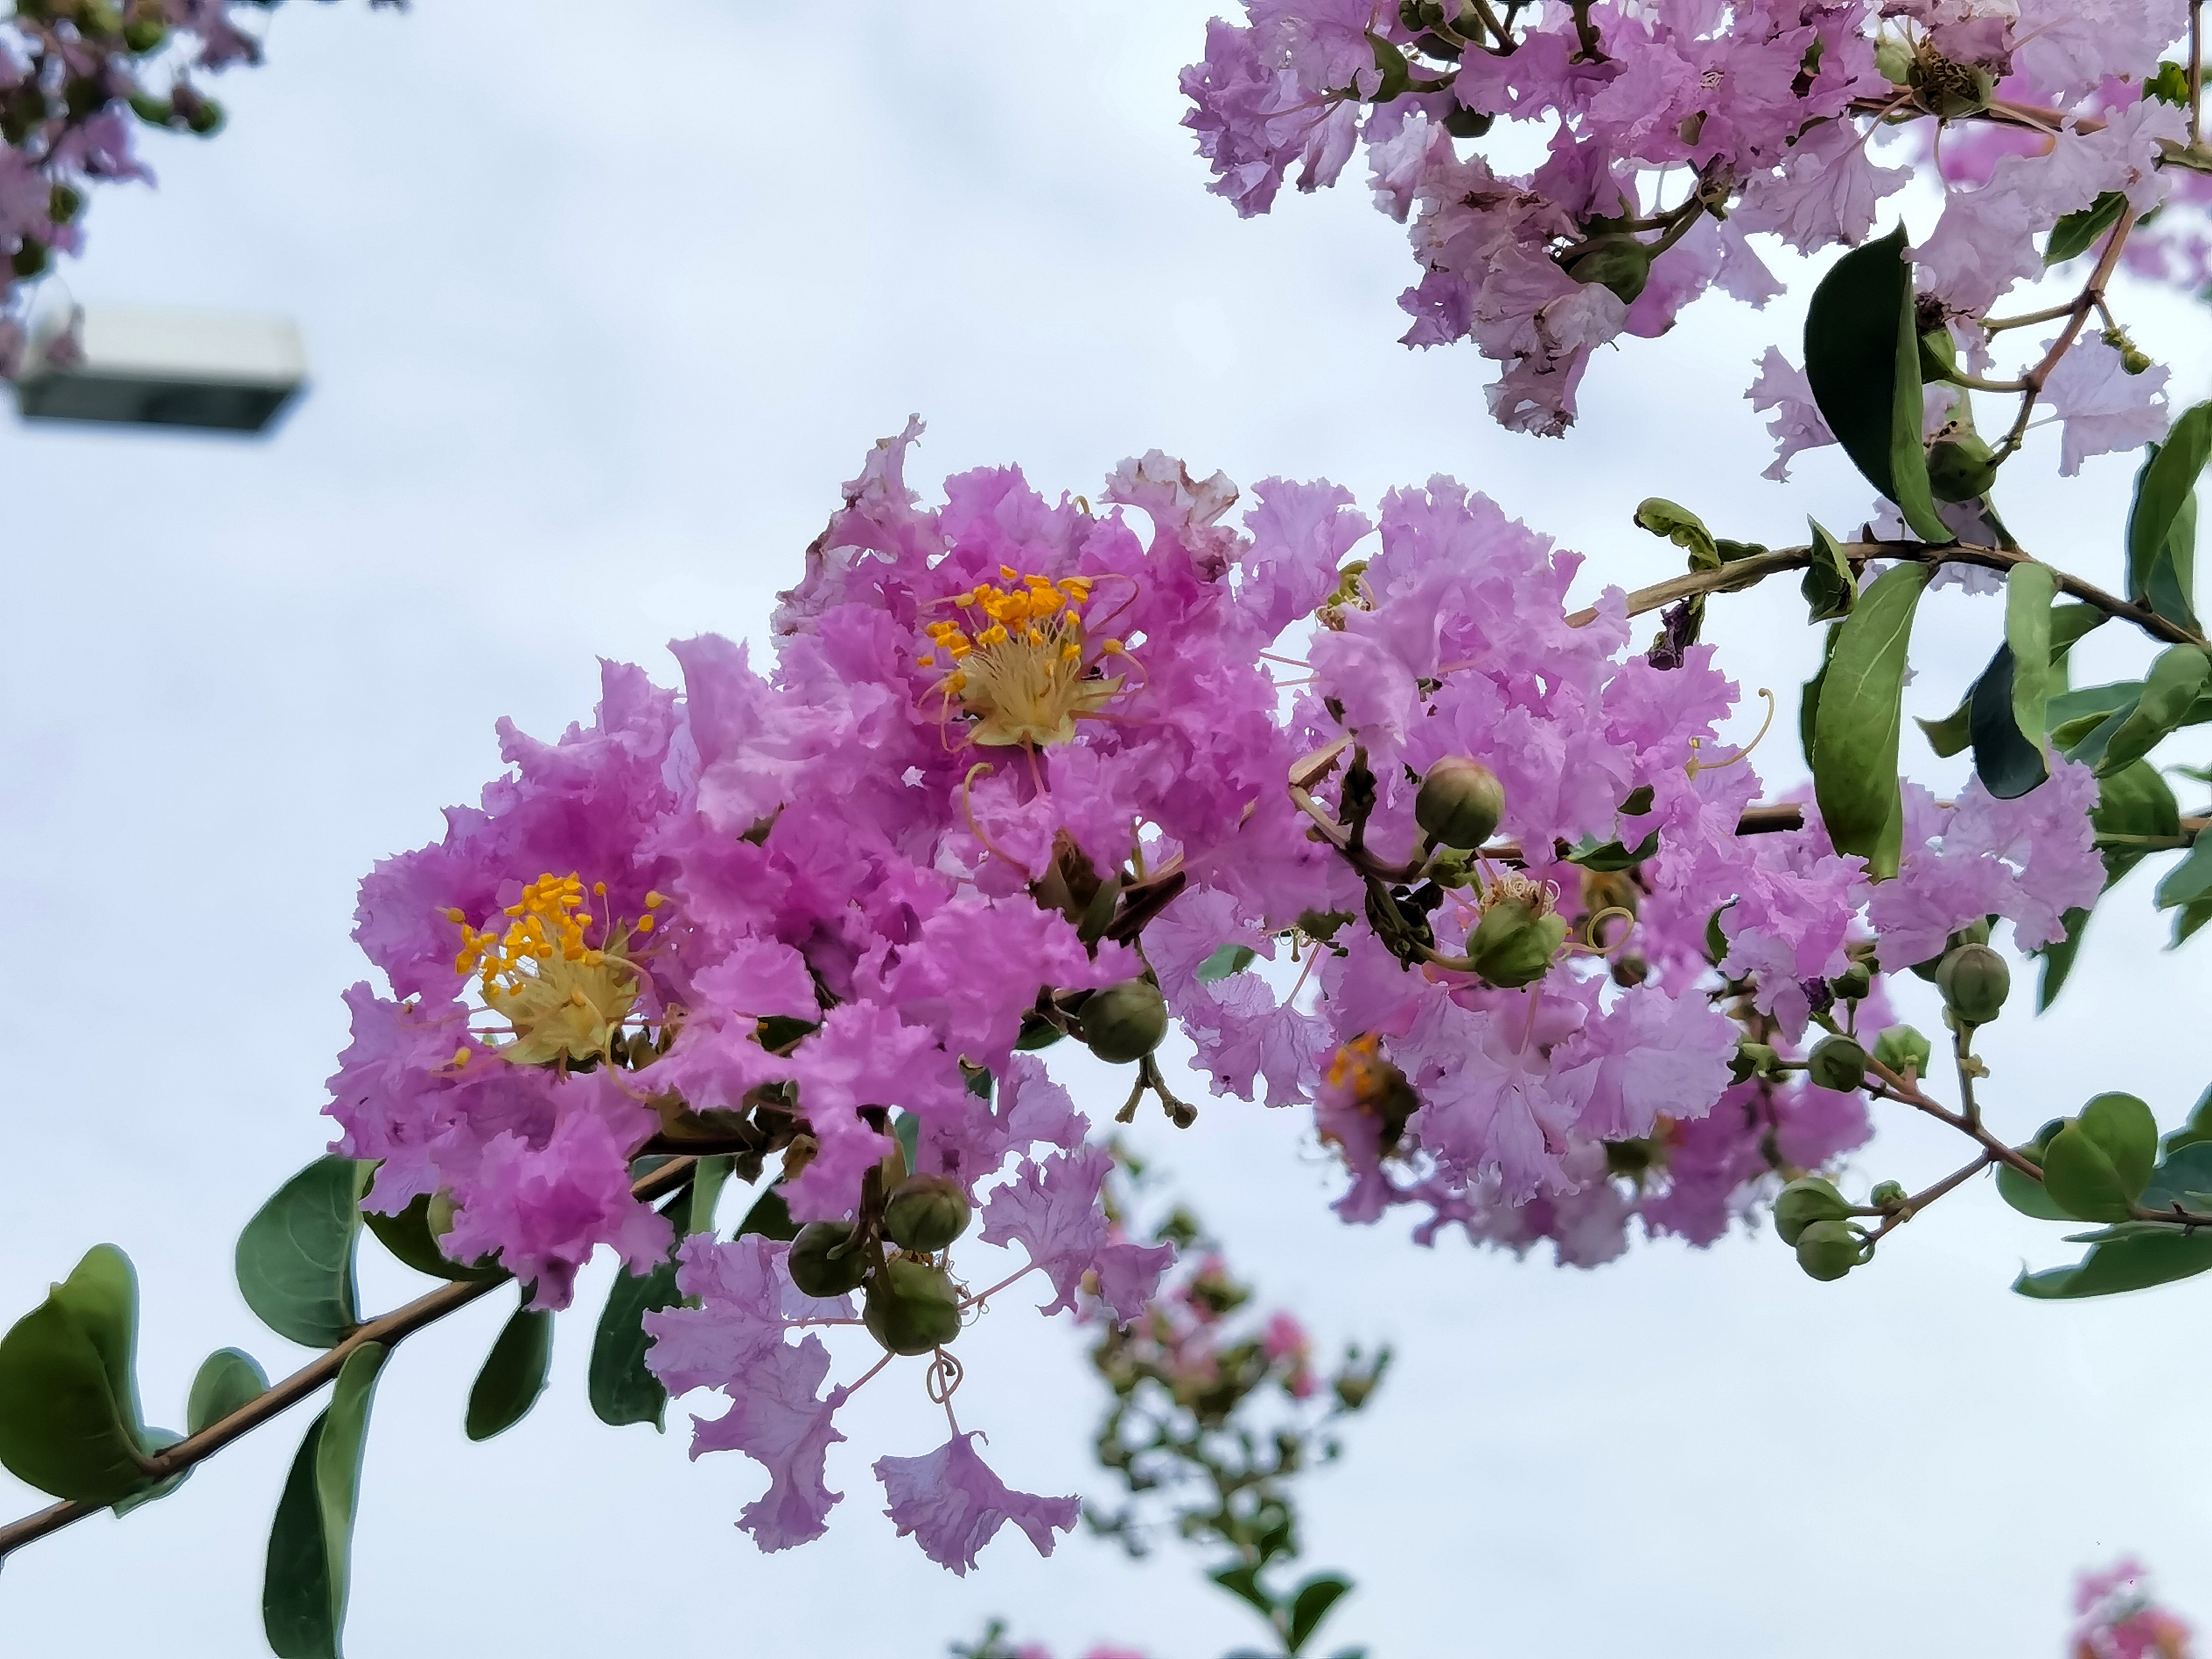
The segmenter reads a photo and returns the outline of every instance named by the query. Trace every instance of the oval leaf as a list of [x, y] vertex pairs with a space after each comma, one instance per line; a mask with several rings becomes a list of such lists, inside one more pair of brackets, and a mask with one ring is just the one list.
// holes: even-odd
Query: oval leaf
[[114, 1504], [149, 1485], [142, 1464], [149, 1449], [139, 1413], [135, 1376], [136, 1279], [129, 1258], [115, 1246], [102, 1244], [88, 1252], [65, 1281], [52, 1286], [46, 1301], [0, 1338], [0, 1462], [20, 1479], [56, 1497], [97, 1504]]
[[188, 1395], [187, 1433], [194, 1436], [240, 1409], [267, 1390], [267, 1375], [254, 1358], [237, 1348], [223, 1348], [210, 1355], [198, 1371]]
[[418, 1195], [401, 1212], [387, 1215], [369, 1209], [362, 1212], [363, 1223], [391, 1254], [405, 1265], [426, 1275], [456, 1282], [477, 1282], [507, 1277], [507, 1270], [489, 1256], [473, 1266], [459, 1264], [445, 1255], [428, 1223], [429, 1195]]
[[593, 1413], [610, 1426], [648, 1422], [659, 1431], [663, 1425], [667, 1392], [644, 1364], [649, 1340], [641, 1323], [644, 1313], [672, 1307], [681, 1299], [675, 1283], [676, 1267], [672, 1261], [660, 1263], [646, 1275], [617, 1273], [596, 1329], [586, 1374], [587, 1395]]
[[471, 1441], [483, 1441], [505, 1431], [526, 1416], [546, 1386], [551, 1354], [554, 1322], [552, 1313], [520, 1308], [503, 1328], [471, 1389], [465, 1417], [465, 1430]]
[[264, 1594], [264, 1632], [276, 1659], [339, 1659], [349, 1589], [350, 1544], [370, 1403], [386, 1349], [367, 1342], [349, 1355], [339, 1373], [328, 1408], [312, 1425], [295, 1458], [278, 1505], [267, 1552]]
[[1832, 840], [1838, 851], [1864, 856], [1877, 879], [1895, 874], [1903, 817], [1897, 772], [1903, 682], [1914, 614], [1930, 574], [1927, 566], [1902, 562], [1884, 574], [1862, 594], [1851, 613], [1838, 625], [1833, 651], [1825, 670], [1814, 715], [1814, 769], [1817, 803]]
[[[2027, 738], [2018, 725], [2015, 656], [2009, 644], [2002, 646], [1969, 695], [1967, 705], [1970, 737], [1973, 750], [1976, 774], [1993, 799], [2016, 799], [2039, 786], [2049, 775], [2039, 738]], [[2034, 713], [2039, 728], [2042, 712], [2039, 707]]]
[[355, 1273], [356, 1244], [362, 1224], [359, 1204], [372, 1167], [365, 1163], [327, 1156], [311, 1164], [279, 1189], [246, 1226], [236, 1249], [236, 1273], [241, 1293], [254, 1313], [279, 1334], [306, 1346], [328, 1348], [344, 1340], [358, 1324]]
[[2212, 670], [2212, 660], [2200, 647], [2178, 644], [2160, 653], [2147, 675], [2141, 697], [2109, 734], [2095, 764], [2100, 775], [2107, 775], [2141, 758], [2185, 721]]
[[2166, 443], [2154, 447], [2138, 477], [2127, 526], [2128, 598], [2137, 604], [2150, 601], [2153, 573], [2184, 513], [2198, 477], [2212, 452], [2212, 404], [2200, 404], [2174, 420]]
[[1334, 1574], [1316, 1574], [1299, 1585], [1291, 1601], [1287, 1646], [1292, 1655], [1298, 1652], [1334, 1606], [1352, 1587], [1348, 1580]]
[[2012, 1286], [2016, 1292], [2037, 1299], [2075, 1299], [2119, 1293], [2171, 1282], [2212, 1269], [2212, 1233], [2184, 1234], [2170, 1230], [2161, 1235], [2130, 1237], [2094, 1246], [2078, 1265], [2031, 1273], [2023, 1273]]

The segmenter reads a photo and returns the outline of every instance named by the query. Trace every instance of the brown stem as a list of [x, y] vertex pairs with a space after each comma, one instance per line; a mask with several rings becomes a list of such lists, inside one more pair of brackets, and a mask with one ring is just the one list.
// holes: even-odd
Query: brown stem
[[[297, 1404], [336, 1377], [349, 1357], [364, 1344], [377, 1343], [388, 1348], [411, 1334], [483, 1297], [513, 1278], [505, 1273], [495, 1279], [446, 1285], [358, 1328], [337, 1345], [208, 1428], [144, 1460], [146, 1474], [159, 1480], [189, 1468]], [[66, 1500], [0, 1528], [0, 1562], [16, 1548], [102, 1510], [106, 1505]], [[639, 1201], [649, 1201], [675, 1190], [691, 1177], [696, 1159], [682, 1157], [662, 1165], [633, 1184], [632, 1194]]]
[[2102, 306], [2106, 290], [2138, 216], [2131, 203], [2123, 210], [2107, 240], [2105, 248], [2088, 281], [2071, 307], [2071, 316], [2042, 359], [2021, 376], [2022, 407], [1996, 454], [1999, 460], [2016, 451], [2027, 430], [2037, 396], [2052, 372], [2081, 333], [2091, 313]]
[[1889, 1211], [1881, 1224], [1868, 1236], [1870, 1242], [1877, 1242], [1896, 1228], [1912, 1218], [1921, 1210], [1991, 1165], [1996, 1160], [1986, 1152], [1923, 1191], [1907, 1197]]

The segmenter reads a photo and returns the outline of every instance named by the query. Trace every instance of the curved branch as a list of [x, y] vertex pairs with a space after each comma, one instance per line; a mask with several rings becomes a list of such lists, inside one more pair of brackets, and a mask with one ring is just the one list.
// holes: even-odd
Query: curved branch
[[[145, 1460], [148, 1476], [157, 1480], [184, 1472], [305, 1399], [336, 1377], [352, 1352], [372, 1341], [389, 1348], [407, 1336], [513, 1280], [510, 1273], [495, 1279], [447, 1284], [358, 1328], [340, 1343], [209, 1427]], [[0, 1528], [0, 1562], [15, 1549], [109, 1507], [66, 1500]], [[646, 1202], [676, 1190], [691, 1178], [696, 1159], [684, 1157], [663, 1164], [633, 1184], [632, 1195]]]

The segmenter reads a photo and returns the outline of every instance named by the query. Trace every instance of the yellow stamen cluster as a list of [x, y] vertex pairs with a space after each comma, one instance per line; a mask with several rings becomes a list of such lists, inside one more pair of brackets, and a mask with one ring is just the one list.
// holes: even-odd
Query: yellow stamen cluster
[[1329, 1063], [1326, 1080], [1331, 1089], [1349, 1089], [1354, 1098], [1362, 1101], [1382, 1085], [1389, 1063], [1380, 1057], [1380, 1037], [1373, 1033], [1365, 1033], [1351, 1039], [1339, 1046]]
[[[459, 926], [463, 938], [454, 968], [462, 976], [480, 975], [486, 1005], [508, 1019], [516, 1040], [499, 1050], [507, 1060], [530, 1064], [587, 1060], [608, 1052], [611, 1041], [635, 1005], [642, 975], [626, 953], [629, 938], [651, 932], [664, 895], [647, 893], [645, 915], [626, 928], [588, 911], [580, 876], [547, 873], [526, 885], [518, 902], [504, 908], [505, 929], [476, 928], [459, 908], [445, 910], [446, 918]], [[586, 932], [597, 924], [601, 943], [592, 945]], [[605, 900], [605, 884], [593, 884], [593, 899]], [[454, 1061], [465, 1064], [466, 1049]]]
[[975, 743], [1047, 746], [1072, 740], [1075, 719], [1094, 713], [1122, 686], [1121, 678], [1108, 678], [1092, 672], [1098, 658], [1121, 653], [1121, 642], [1111, 638], [1089, 642], [1083, 617], [1093, 587], [1088, 577], [1047, 578], [1000, 567], [1001, 584], [982, 583], [944, 602], [961, 613], [959, 619], [926, 624], [933, 648], [916, 659], [921, 666], [936, 666], [942, 656], [951, 665], [934, 688], [949, 708], [956, 698], [976, 722], [970, 734]]

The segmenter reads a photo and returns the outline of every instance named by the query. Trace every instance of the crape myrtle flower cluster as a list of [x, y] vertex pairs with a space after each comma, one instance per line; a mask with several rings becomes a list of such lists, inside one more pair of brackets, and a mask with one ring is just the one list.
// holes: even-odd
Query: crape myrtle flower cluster
[[[2201, 206], [2212, 194], [2212, 156], [2197, 140], [2188, 71], [2159, 54], [2187, 31], [2185, 0], [1244, 0], [1243, 22], [1212, 21], [1203, 60], [1183, 70], [1187, 118], [1221, 192], [1245, 216], [1268, 210], [1286, 177], [1304, 191], [1334, 183], [1363, 147], [1376, 205], [1408, 226], [1420, 276], [1401, 297], [1413, 347], [1468, 339], [1504, 369], [1487, 392], [1491, 412], [1506, 427], [1557, 436], [1570, 424], [1593, 351], [1624, 336], [1656, 337], [1709, 288], [1759, 307], [1783, 290], [1751, 239], [1769, 236], [1804, 255], [1861, 241], [1917, 169], [1947, 189], [1942, 216], [1913, 253], [1924, 304], [1960, 333], [1963, 370], [1984, 374], [1991, 336], [1981, 321], [2006, 294], [2118, 228], [2112, 246], [2172, 197]], [[2163, 432], [2162, 379], [2107, 315], [2063, 372], [2049, 364], [2026, 391], [2068, 423], [2069, 473], [2081, 454], [2133, 447]], [[1751, 396], [1773, 416], [1782, 457], [1827, 437], [1796, 369], [1770, 350]], [[2194, 284], [2207, 276], [2204, 218], [2192, 212], [2127, 244], [2133, 269]], [[1518, 123], [1544, 159], [1527, 173], [1496, 171], [1486, 155]]]
[[2081, 1573], [2076, 1583], [2074, 1601], [2076, 1621], [2069, 1641], [2068, 1659], [2189, 1659], [2194, 1651], [2190, 1625], [2157, 1603], [2142, 1566], [2133, 1559], [2124, 1558], [2106, 1571]]
[[[1233, 487], [1155, 453], [1122, 465], [1100, 502], [1042, 499], [1012, 469], [957, 476], [929, 509], [903, 482], [913, 425], [875, 449], [774, 617], [775, 663], [712, 635], [676, 642], [681, 692], [609, 663], [596, 720], [546, 744], [501, 724], [502, 775], [430, 846], [380, 864], [363, 882], [356, 937], [386, 983], [349, 991], [354, 1037], [331, 1085], [343, 1155], [379, 1162], [369, 1209], [424, 1203], [455, 1261], [495, 1258], [556, 1309], [600, 1244], [642, 1273], [672, 1248], [671, 1223], [630, 1195], [641, 1155], [714, 1152], [754, 1178], [772, 1158], [797, 1237], [683, 1241], [678, 1307], [647, 1317], [653, 1367], [672, 1391], [720, 1388], [731, 1406], [699, 1425], [696, 1449], [743, 1449], [771, 1477], [739, 1522], [768, 1550], [816, 1537], [841, 1495], [824, 1484], [837, 1407], [894, 1355], [918, 1357], [953, 1429], [942, 1448], [874, 1464], [893, 1521], [956, 1571], [1009, 1519], [1046, 1551], [1077, 1505], [1005, 1489], [951, 1413], [958, 1331], [1014, 1281], [973, 1289], [955, 1258], [973, 1220], [1051, 1287], [1042, 1311], [1145, 1316], [1174, 1248], [1126, 1238], [1103, 1198], [1112, 1160], [1035, 1051], [1069, 1036], [1136, 1073], [1125, 1121], [1149, 1093], [1188, 1123], [1154, 1057], [1173, 1016], [1216, 1094], [1315, 1107], [1315, 1128], [1349, 1172], [1340, 1213], [1370, 1222], [1397, 1204], [1516, 1249], [1545, 1236], [1577, 1263], [1618, 1253], [1628, 1223], [1708, 1241], [1782, 1176], [1819, 1168], [1868, 1133], [1856, 1079], [1790, 1059], [1809, 1036], [1882, 1020], [1877, 951], [1917, 963], [1961, 927], [2010, 916], [2031, 945], [2099, 878], [2083, 793], [2066, 781], [2014, 801], [1916, 802], [1909, 854], [1873, 908], [1861, 860], [1835, 854], [1813, 812], [1785, 833], [1738, 834], [1759, 778], [1717, 734], [1738, 698], [1706, 645], [1635, 652], [1620, 591], [1567, 615], [1577, 559], [1445, 478], [1388, 495], [1372, 522], [1334, 485], [1264, 481], [1237, 525]], [[834, 1385], [831, 1344], [865, 1334], [877, 1364]]]
[[[215, 134], [224, 122], [222, 106], [201, 89], [194, 76], [261, 61], [261, 42], [246, 21], [265, 16], [280, 0], [18, 0], [0, 24], [0, 378], [14, 378], [21, 364], [30, 292], [58, 253], [81, 253], [88, 192], [97, 184], [153, 179], [137, 151], [135, 129], [141, 125], [201, 136]], [[405, 0], [368, 0], [372, 5], [401, 6]]]

